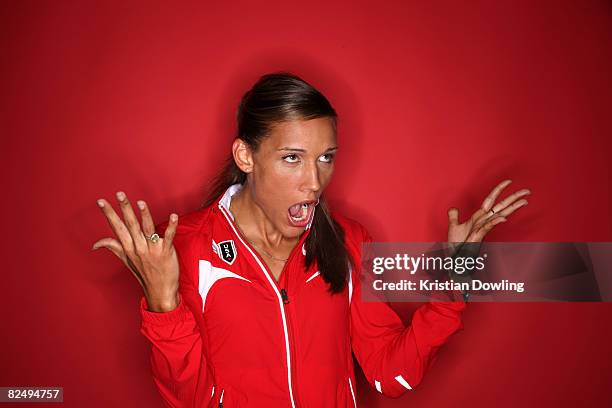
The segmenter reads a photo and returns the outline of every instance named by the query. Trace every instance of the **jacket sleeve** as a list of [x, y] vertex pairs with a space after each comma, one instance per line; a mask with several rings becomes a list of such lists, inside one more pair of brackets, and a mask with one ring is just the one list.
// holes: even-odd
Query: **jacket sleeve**
[[[453, 296], [453, 301], [443, 302], [428, 302], [419, 307], [414, 313], [411, 324], [406, 327], [392, 308], [384, 301], [362, 301], [361, 287], [371, 281], [371, 274], [361, 272], [360, 264], [357, 273], [353, 272], [352, 280], [355, 282], [351, 305], [351, 342], [354, 353], [369, 383], [385, 396], [396, 398], [418, 385], [435, 358], [440, 347], [447, 343], [453, 334], [463, 329], [461, 315], [466, 306], [462, 298]], [[372, 242], [371, 236], [361, 227], [363, 242]]]
[[[173, 311], [162, 313], [149, 311], [145, 296], [142, 296], [140, 302], [141, 327], [140, 331], [148, 340], [151, 345], [151, 367], [154, 383], [167, 407], [193, 407], [205, 400], [209, 394], [203, 391], [206, 386], [207, 374], [202, 335], [194, 313], [200, 305], [196, 304], [197, 292], [196, 272], [198, 243], [189, 232], [192, 228], [190, 223], [180, 224], [173, 242], [178, 256], [180, 270], [179, 285], [179, 304]], [[167, 223], [164, 223], [155, 230], [164, 231]]]
[[155, 384], [166, 405], [172, 407], [193, 407], [202, 359], [202, 337], [192, 313], [185, 303], [183, 298], [179, 292], [179, 304], [176, 309], [165, 313], [152, 312], [148, 310], [145, 296], [140, 299], [140, 311], [142, 319], [141, 332], [151, 343], [151, 368]]

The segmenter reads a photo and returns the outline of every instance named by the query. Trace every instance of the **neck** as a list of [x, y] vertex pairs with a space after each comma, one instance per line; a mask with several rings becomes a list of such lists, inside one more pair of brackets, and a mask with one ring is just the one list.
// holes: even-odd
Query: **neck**
[[277, 229], [266, 215], [261, 207], [253, 200], [252, 191], [247, 183], [240, 191], [233, 196], [230, 205], [230, 211], [234, 217], [234, 220], [245, 237], [253, 244], [261, 248], [268, 249], [273, 254], [278, 253], [282, 254], [293, 248], [298, 241], [300, 237], [286, 237]]

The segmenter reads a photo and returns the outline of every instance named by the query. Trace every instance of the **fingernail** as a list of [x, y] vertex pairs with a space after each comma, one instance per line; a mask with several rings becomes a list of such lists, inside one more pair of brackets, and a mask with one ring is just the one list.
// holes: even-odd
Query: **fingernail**
[[117, 198], [119, 201], [123, 201], [125, 198], [125, 193], [121, 191], [120, 191], [116, 193]]
[[100, 208], [103, 208], [104, 207], [104, 203], [103, 200], [99, 199], [98, 198], [97, 203]]
[[177, 220], [178, 216], [175, 214], [171, 214], [170, 219], [173, 223], [174, 222]]
[[145, 207], [145, 203], [144, 202], [139, 200], [140, 201], [137, 201], [138, 208], [139, 207], [142, 211]]
[[98, 249], [98, 247], [94, 244], [91, 249], [92, 251]]

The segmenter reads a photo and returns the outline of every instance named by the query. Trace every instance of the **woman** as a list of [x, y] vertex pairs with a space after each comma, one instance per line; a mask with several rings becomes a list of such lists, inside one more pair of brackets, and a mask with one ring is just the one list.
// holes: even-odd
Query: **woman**
[[[361, 244], [372, 239], [360, 223], [328, 210], [322, 195], [333, 174], [336, 151], [336, 112], [321, 93], [295, 75], [282, 72], [265, 75], [243, 96], [238, 109], [238, 131], [227, 165], [217, 178], [212, 193], [201, 209], [178, 218], [174, 213], [157, 231], [165, 230], [163, 238], [159, 237], [146, 202], [138, 201], [142, 220], [142, 228], [124, 192], [117, 193], [124, 223], [105, 199], [97, 200], [117, 238], [103, 238], [93, 245], [108, 248], [128, 266], [143, 288], [141, 333], [152, 343], [151, 363], [155, 383], [167, 405], [175, 407], [356, 407], [355, 379], [352, 355], [353, 351], [370, 384], [386, 396], [397, 397], [418, 385], [440, 346], [462, 327], [461, 314], [466, 305], [460, 296], [448, 302], [428, 302], [417, 309], [408, 328], [385, 302], [361, 302], [360, 261]], [[523, 189], [493, 207], [497, 197], [510, 180], [498, 184], [471, 219], [459, 225], [457, 209], [449, 210], [449, 242], [475, 242], [527, 201], [518, 199], [529, 192]]]

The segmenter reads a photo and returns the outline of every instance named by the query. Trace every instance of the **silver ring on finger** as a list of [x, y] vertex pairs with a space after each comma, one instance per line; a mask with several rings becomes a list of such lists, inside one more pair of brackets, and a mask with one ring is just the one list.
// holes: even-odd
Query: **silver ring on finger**
[[153, 233], [151, 236], [147, 236], [145, 233], [145, 237], [148, 241], [149, 240], [154, 243], [157, 243], [159, 241], [160, 237], [157, 233]]

